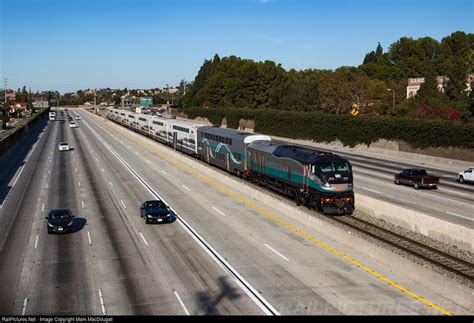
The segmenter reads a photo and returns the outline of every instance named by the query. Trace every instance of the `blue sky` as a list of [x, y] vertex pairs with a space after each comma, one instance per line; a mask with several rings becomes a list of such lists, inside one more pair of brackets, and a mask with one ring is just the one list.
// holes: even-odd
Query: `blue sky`
[[216, 52], [221, 56], [233, 55], [256, 60], [273, 60], [287, 69], [333, 69], [343, 65], [357, 66], [362, 63], [365, 54], [381, 43], [385, 50], [402, 36], [417, 38], [427, 36], [439, 40], [455, 31], [474, 32], [474, 5], [472, 0], [312, 0], [132, 0], [0, 0], [0, 78], [7, 78], [8, 87], [15, 89], [26, 84], [34, 90], [57, 89], [63, 92], [86, 88], [147, 88], [178, 84], [181, 79], [193, 80], [204, 60], [212, 58]]

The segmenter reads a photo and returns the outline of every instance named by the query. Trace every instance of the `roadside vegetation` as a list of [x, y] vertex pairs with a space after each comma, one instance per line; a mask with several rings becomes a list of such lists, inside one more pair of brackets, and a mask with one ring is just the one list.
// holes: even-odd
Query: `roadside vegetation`
[[[285, 70], [281, 65], [271, 61], [258, 62], [233, 56], [221, 58], [216, 54], [212, 59], [204, 61], [193, 83], [188, 86], [182, 105], [186, 114], [193, 117], [207, 117], [214, 124], [220, 124], [225, 116], [229, 127], [237, 128], [239, 118], [255, 120], [255, 131], [295, 138], [302, 138], [328, 142], [337, 139], [348, 145], [362, 143], [369, 144], [379, 139], [402, 140], [416, 147], [458, 147], [473, 148], [474, 114], [474, 91], [466, 91], [468, 74], [474, 75], [474, 34], [456, 32], [439, 41], [427, 37], [413, 40], [404, 36], [390, 46], [386, 53], [379, 43], [375, 50], [366, 54], [362, 64], [357, 67], [344, 66], [333, 70]], [[413, 98], [407, 99], [407, 78], [422, 78], [426, 80]], [[447, 76], [449, 80], [442, 91], [438, 90], [437, 76]], [[355, 105], [361, 113], [354, 117], [350, 113]]]

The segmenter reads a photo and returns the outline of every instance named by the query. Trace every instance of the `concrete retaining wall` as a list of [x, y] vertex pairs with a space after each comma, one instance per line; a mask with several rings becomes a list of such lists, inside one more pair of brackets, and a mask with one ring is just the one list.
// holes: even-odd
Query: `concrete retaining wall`
[[436, 218], [420, 212], [402, 207], [395, 204], [385, 202], [381, 200], [358, 194], [356, 194], [356, 209], [373, 217], [381, 219], [387, 222], [421, 234], [437, 240], [470, 252], [474, 252], [473, 242], [474, 238], [474, 230], [468, 227], [456, 224]]
[[[170, 148], [113, 123], [107, 123], [113, 127], [127, 133], [128, 137], [139, 141], [144, 146], [152, 146], [178, 161], [191, 167], [196, 171], [230, 187], [234, 190], [246, 196], [251, 196], [253, 200], [261, 202], [278, 210], [283, 214], [328, 236], [368, 256], [376, 262], [385, 266], [393, 271], [417, 282], [437, 293], [472, 311], [474, 309], [472, 300], [474, 296], [473, 290], [446, 277], [423, 267], [399, 255], [377, 246], [360, 237], [353, 235], [342, 229], [334, 226], [307, 213], [301, 208], [286, 200], [277, 198], [250, 186], [244, 181], [237, 178], [217, 171], [212, 167], [206, 166], [191, 158], [174, 151]], [[358, 195], [357, 202], [357, 207], [375, 207], [380, 207], [373, 200], [371, 205], [368, 199]], [[452, 233], [453, 238], [457, 236], [459, 231]], [[417, 216], [415, 223], [420, 221]], [[387, 204], [386, 210], [390, 210]], [[368, 206], [363, 206], [365, 202]]]

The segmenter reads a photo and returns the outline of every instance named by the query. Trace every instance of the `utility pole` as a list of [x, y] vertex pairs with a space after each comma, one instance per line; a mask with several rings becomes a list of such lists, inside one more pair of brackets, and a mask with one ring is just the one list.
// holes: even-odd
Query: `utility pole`
[[393, 101], [393, 108], [395, 105], [395, 93], [394, 89], [387, 89], [388, 91], [392, 91]]

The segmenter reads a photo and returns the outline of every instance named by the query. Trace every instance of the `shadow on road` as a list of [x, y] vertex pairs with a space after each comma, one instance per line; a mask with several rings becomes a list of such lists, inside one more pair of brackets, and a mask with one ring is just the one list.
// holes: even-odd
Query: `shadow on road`
[[20, 173], [16, 171], [26, 164], [24, 161], [30, 150], [37, 140], [39, 135], [46, 127], [48, 123], [46, 118], [41, 118], [36, 123], [27, 126], [25, 130], [14, 139], [16, 142], [11, 145], [0, 157], [0, 205], [3, 204], [8, 194], [12, 189], [12, 185], [16, 180]]
[[[231, 300], [235, 300], [241, 297], [237, 292], [237, 290], [228, 283], [227, 277], [222, 276], [218, 278], [219, 293], [216, 295], [211, 294], [207, 292], [200, 292], [197, 294], [197, 298], [199, 306], [199, 315], [219, 315], [221, 314], [218, 309], [218, 305], [225, 299]], [[227, 313], [221, 313], [224, 314], [229, 314]]]
[[72, 233], [81, 231], [84, 227], [86, 225], [87, 221], [85, 218], [74, 218], [73, 223], [73, 228]]

